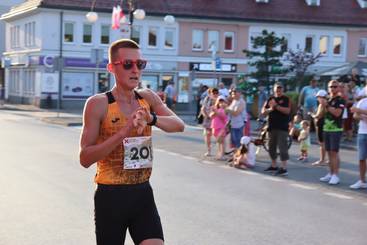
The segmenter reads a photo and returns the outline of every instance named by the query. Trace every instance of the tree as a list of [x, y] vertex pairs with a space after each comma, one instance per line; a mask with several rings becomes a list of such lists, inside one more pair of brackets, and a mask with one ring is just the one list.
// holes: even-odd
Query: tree
[[283, 64], [281, 63], [280, 59], [283, 55], [285, 51], [285, 47], [287, 43], [285, 37], [276, 37], [275, 32], [268, 32], [267, 30], [263, 30], [261, 36], [255, 37], [251, 37], [251, 41], [253, 50], [242, 50], [247, 56], [250, 60], [249, 65], [251, 66], [255, 66], [257, 70], [249, 75], [264, 83], [268, 86], [270, 83], [270, 77], [273, 75], [277, 75], [282, 74], [286, 72], [286, 70], [282, 69]]
[[290, 63], [289, 68], [289, 70], [295, 72], [296, 76], [296, 90], [299, 91], [300, 85], [300, 84], [304, 79], [307, 70], [309, 66], [316, 63], [322, 54], [321, 53], [315, 54], [317, 55], [300, 50], [295, 51], [291, 50], [289, 50], [287, 55], [286, 58]]

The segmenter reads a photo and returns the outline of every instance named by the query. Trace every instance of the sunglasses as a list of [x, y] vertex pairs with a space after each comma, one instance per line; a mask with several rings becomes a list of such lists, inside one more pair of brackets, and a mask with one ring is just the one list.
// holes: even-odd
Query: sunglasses
[[129, 70], [133, 67], [134, 63], [138, 69], [141, 70], [145, 69], [147, 62], [148, 61], [139, 59], [134, 61], [135, 60], [125, 59], [127, 60], [122, 60], [112, 63], [115, 65], [122, 65], [125, 70]]
[[330, 88], [338, 88], [338, 86], [334, 85], [330, 86], [328, 87]]

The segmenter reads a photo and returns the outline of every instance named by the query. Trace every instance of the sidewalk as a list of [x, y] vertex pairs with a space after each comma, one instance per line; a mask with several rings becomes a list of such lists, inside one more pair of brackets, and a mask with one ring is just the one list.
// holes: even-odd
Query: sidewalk
[[[35, 117], [43, 121], [48, 123], [61, 125], [66, 126], [82, 126], [82, 110], [63, 110], [63, 109], [59, 111], [55, 109], [43, 109], [36, 107], [32, 105], [14, 104], [5, 104], [0, 106], [0, 112], [3, 110], [16, 111], [23, 112], [26, 116], [30, 116]], [[197, 124], [195, 120], [195, 115], [184, 112], [177, 112], [177, 114], [187, 125], [194, 126], [199, 128], [202, 126]], [[342, 149], [353, 150], [357, 150], [355, 137], [352, 142], [348, 142], [342, 141], [340, 146]], [[256, 127], [257, 123], [255, 120], [251, 120], [251, 136], [256, 137], [259, 132], [253, 131]], [[311, 134], [311, 143], [317, 146], [317, 137], [313, 131]]]

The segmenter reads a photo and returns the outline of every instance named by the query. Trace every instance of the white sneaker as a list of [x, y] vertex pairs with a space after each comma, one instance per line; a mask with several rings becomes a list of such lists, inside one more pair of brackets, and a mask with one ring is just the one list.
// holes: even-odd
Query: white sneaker
[[338, 176], [334, 174], [333, 176], [332, 174], [330, 181], [329, 180], [328, 184], [333, 185], [339, 184], [340, 180]]
[[328, 174], [321, 178], [320, 179], [321, 182], [329, 182], [331, 178], [332, 177], [330, 173], [328, 173]]
[[367, 187], [367, 183], [363, 182], [360, 180], [355, 183], [356, 184], [350, 185], [351, 190], [352, 189], [366, 189]]

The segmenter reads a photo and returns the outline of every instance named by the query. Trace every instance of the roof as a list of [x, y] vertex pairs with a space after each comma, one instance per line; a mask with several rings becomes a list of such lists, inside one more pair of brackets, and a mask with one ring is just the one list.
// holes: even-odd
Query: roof
[[[202, 18], [218, 19], [238, 21], [295, 23], [299, 24], [336, 25], [340, 25], [362, 27], [367, 27], [367, 8], [362, 9], [356, 0], [321, 0], [320, 6], [308, 6], [305, 0], [270, 0], [269, 3], [258, 3], [254, 0], [136, 0], [139, 8], [143, 8], [148, 15], [164, 15], [171, 14], [177, 17]], [[93, 0], [29, 0], [22, 4], [12, 8], [10, 12], [3, 15], [3, 19], [17, 12], [22, 12], [25, 6], [31, 5], [46, 8], [79, 10], [86, 11], [90, 10]], [[112, 6], [121, 1], [117, 0], [96, 0], [95, 10], [98, 12], [112, 12]], [[123, 9], [127, 10], [126, 1]]]
[[357, 74], [363, 75], [366, 76], [367, 74], [367, 64], [366, 62], [358, 61], [356, 62], [351, 62], [341, 66], [334, 68], [331, 69], [320, 74], [320, 76], [337, 76], [348, 75], [352, 74], [352, 70], [355, 69], [357, 69]]

